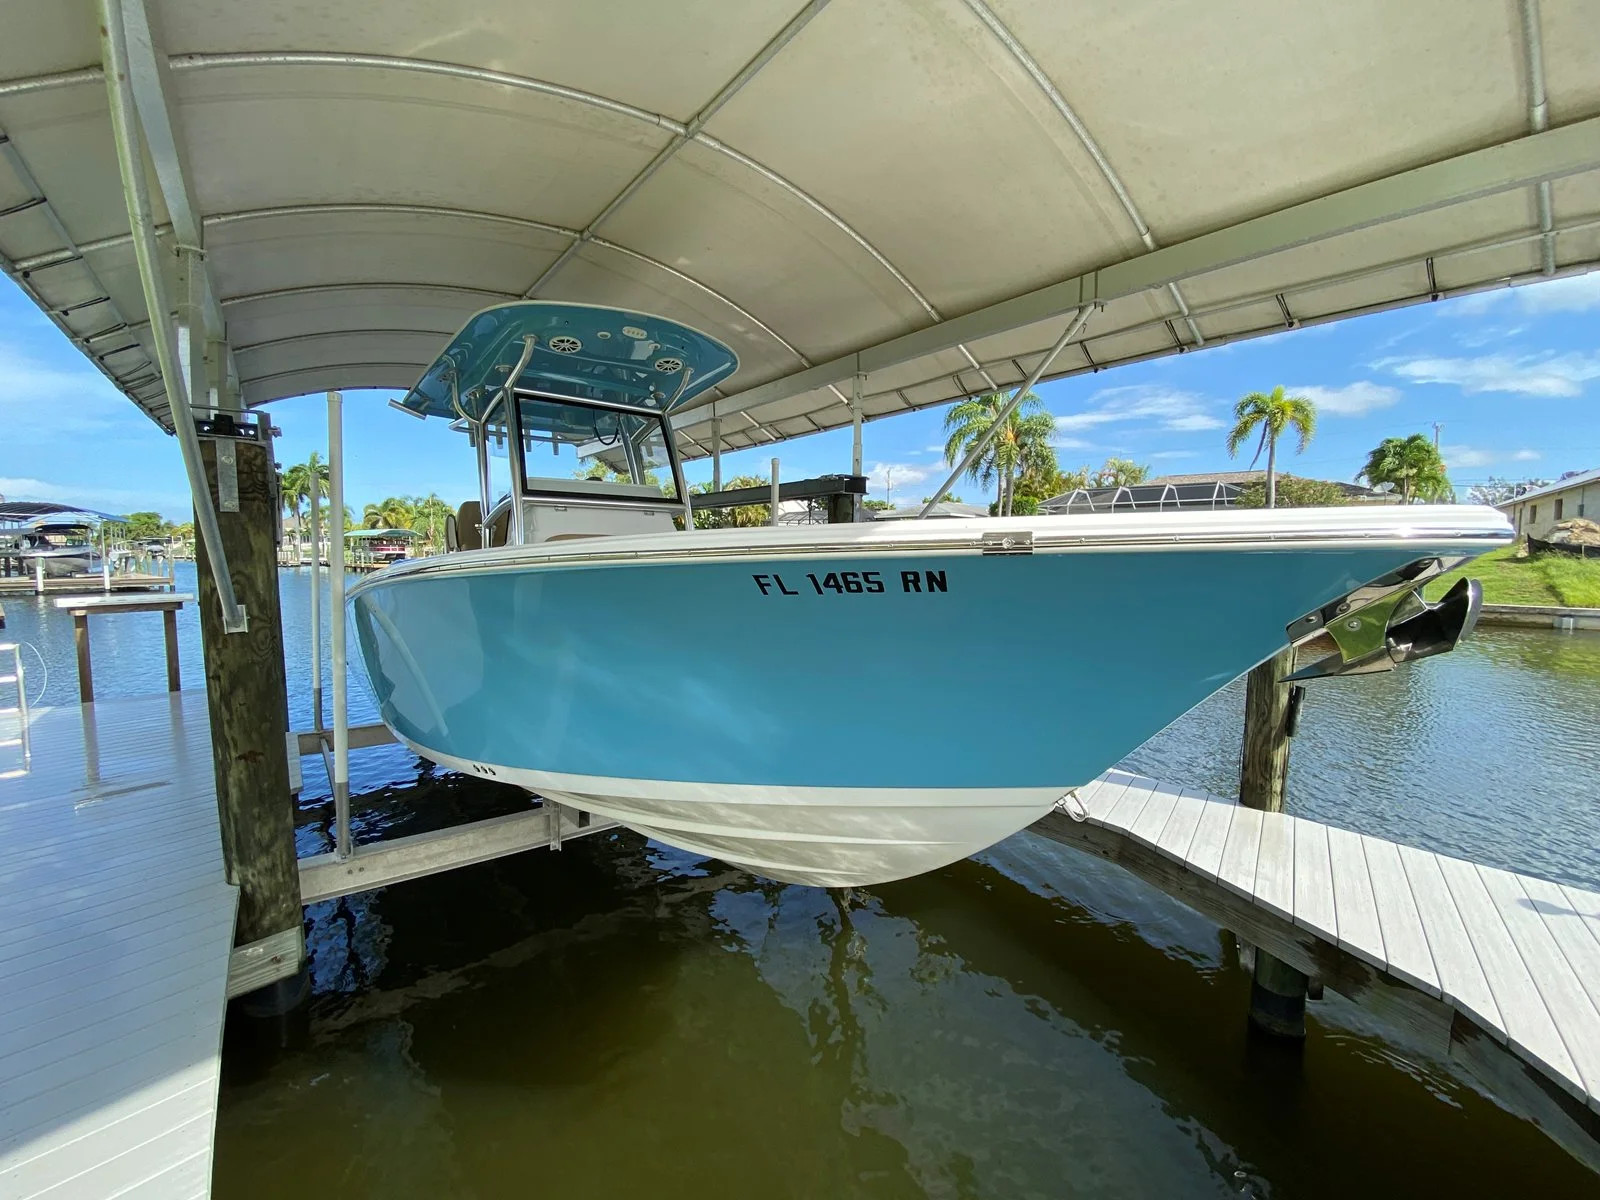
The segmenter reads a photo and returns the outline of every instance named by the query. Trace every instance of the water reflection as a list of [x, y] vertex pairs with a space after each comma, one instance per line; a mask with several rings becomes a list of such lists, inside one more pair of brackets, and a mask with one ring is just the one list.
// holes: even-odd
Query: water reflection
[[[1592, 888], [1600, 888], [1600, 820], [1589, 791], [1600, 763], [1600, 635], [1493, 628], [1481, 630], [1453, 653], [1389, 674], [1311, 683], [1291, 755], [1289, 810], [1308, 817], [1453, 855]], [[1237, 682], [1182, 718], [1129, 757], [1131, 768], [1233, 795], [1237, 773], [1244, 687]]]
[[[1529, 1126], [1502, 1114], [1425, 1057], [1372, 1031], [1335, 999], [1318, 1006], [1303, 1058], [1251, 1042], [1243, 1018], [1248, 979], [1218, 953], [1217, 930], [1173, 902], [1100, 863], [1025, 834], [986, 856], [913, 881], [840, 897], [821, 890], [772, 884], [616, 832], [396, 888], [313, 914], [319, 980], [312, 1046], [274, 1061], [264, 1078], [225, 1086], [218, 1129], [217, 1196], [276, 1196], [278, 1179], [335, 1172], [348, 1197], [571, 1195], [941, 1197], [1347, 1194], [1354, 1191], [1503, 1194], [1535, 1172], [1552, 1194], [1579, 1194], [1593, 1180]], [[1092, 913], [1074, 900], [1080, 890], [1107, 907]]]

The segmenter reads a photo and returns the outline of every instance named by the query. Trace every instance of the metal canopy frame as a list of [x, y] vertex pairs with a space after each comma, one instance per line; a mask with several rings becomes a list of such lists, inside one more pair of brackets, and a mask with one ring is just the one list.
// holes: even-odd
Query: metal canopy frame
[[[686, 458], [750, 447], [1014, 386], [1078, 307], [1101, 305], [1093, 333], [1043, 375], [1051, 379], [1455, 294], [1588, 270], [1600, 263], [1600, 94], [1573, 64], [1600, 60], [1600, 43], [1574, 0], [1517, 0], [1511, 30], [1489, 0], [1467, 0], [1456, 29], [1429, 29], [1426, 13], [1398, 17], [1366, 69], [1377, 79], [1385, 46], [1436, 45], [1434, 70], [1490, 62], [1499, 74], [1470, 93], [1496, 102], [1461, 124], [1388, 103], [1394, 127], [1420, 130], [1401, 153], [1329, 159], [1320, 196], [1291, 186], [1236, 205], [1226, 221], [1172, 203], [1187, 181], [1168, 175], [1157, 145], [1130, 148], [1128, 118], [1108, 98], [1128, 92], [1111, 57], [1087, 70], [1062, 43], [1114, 42], [1132, 23], [1067, 31], [1048, 0], [927, 0], [902, 12], [848, 0], [752, 0], [699, 80], [663, 45], [623, 70], [457, 37], [448, 62], [407, 51], [439, 40], [410, 36], [448, 18], [416, 6], [364, 20], [306, 11], [288, 31], [187, 0], [125, 0], [129, 84], [165, 212], [154, 232], [177, 256], [176, 355], [196, 403], [225, 407], [342, 387], [409, 385], [464, 314], [494, 300], [553, 294], [656, 311], [740, 340], [746, 369], [673, 419]], [[122, 267], [133, 233], [82, 221], [42, 114], [104, 84], [104, 70], [70, 50], [72, 23], [46, 0], [19, 0], [18, 34], [47, 34], [48, 54], [0, 53], [0, 263], [122, 389], [163, 425], [170, 423], [151, 322], [140, 319]], [[883, 218], [920, 222], [915, 193], [865, 197], [838, 180], [862, 172], [843, 157], [789, 152], [812, 135], [807, 106], [818, 96], [862, 97], [847, 117], [870, 131], [895, 64], [877, 62], [869, 75], [833, 60], [876, 35], [880, 52], [922, 39], [950, 76], [932, 93], [900, 89], [932, 146], [958, 117], [930, 106], [946, 92], [991, 108], [982, 143], [996, 154], [989, 175], [1053, 213], [1074, 188], [1089, 199], [1077, 218], [1028, 227], [1043, 262], [1063, 259], [1052, 243], [1100, 240], [1070, 271], [1041, 281], [1013, 264], [963, 292]], [[466, 143], [497, 144], [503, 133], [473, 123], [479, 110], [511, 113], [523, 141], [563, 123], [600, 131], [611, 160], [578, 200], [544, 187], [508, 199], [422, 187], [357, 187], [322, 175], [315, 186], [228, 188], [214, 100], [270, 104], [335, 78], [337, 93], [398, 102], [375, 127], [399, 128], [420, 105], [450, 103]], [[753, 266], [738, 262], [765, 225], [725, 263], [689, 201], [672, 199], [693, 174], [810, 239]], [[321, 278], [315, 239], [387, 221], [421, 258]], [[529, 262], [528, 275], [440, 271], [421, 260], [456, 241], [503, 247]], [[795, 253], [835, 264], [830, 282], [809, 275], [788, 307], [765, 280], [802, 267]], [[695, 20], [640, 2], [637, 25], [660, 19], [657, 37], [694, 36]], [[1521, 190], [1528, 193], [1528, 219], [1474, 203]], [[1360, 34], [1354, 7], [1300, 49], [1314, 52], [1324, 33]], [[920, 245], [962, 240], [965, 226], [918, 228]], [[285, 253], [270, 271], [239, 257], [268, 242]], [[586, 20], [578, 0], [555, 0], [548, 23]], [[1187, 44], [1168, 72], [1175, 95], [1188, 95], [1180, 72], [1197, 56]], [[1443, 76], [1397, 80], [1393, 89], [1425, 98]], [[1215, 55], [1235, 51], [1228, 13], [1217, 12]], [[347, 124], [332, 120], [293, 136], [337, 140]], [[486, 0], [485, 29], [510, 16], [511, 0]], [[1384, 230], [1357, 246], [1393, 247], [1392, 253], [1346, 253], [1352, 234]], [[1453, 209], [1473, 215], [1405, 226], [1404, 218]], [[1289, 251], [1342, 239], [1321, 261]], [[57, 272], [87, 281], [63, 302]], [[1195, 108], [1249, 127], [1251, 113]], [[8, 256], [8, 230], [35, 226]], [[22, 189], [8, 207], [5, 169]], [[807, 111], [785, 126], [784, 105]]]
[[[1389, 221], [1568, 176], [1600, 167], [1600, 116], [1439, 161], [1340, 191], [1062, 280], [917, 331], [905, 334], [727, 397], [722, 410], [749, 411], [850, 377], [858, 370], [875, 371], [1059, 317], [1085, 304], [1103, 303]], [[677, 418], [685, 423], [698, 405], [692, 402]]]
[[[106, 85], [122, 184], [146, 308], [151, 313], [156, 352], [169, 410], [193, 497], [197, 523], [218, 592], [224, 631], [231, 633], [247, 630], [247, 614], [237, 600], [201, 455], [192, 398], [204, 379], [203, 337], [195, 337], [210, 291], [197, 245], [179, 246], [189, 287], [178, 330], [171, 328], [164, 273], [157, 261], [157, 246], [140, 145], [149, 148], [169, 207], [181, 223], [181, 213], [191, 212], [181, 169], [177, 161], [153, 55], [149, 50], [149, 29], [140, 0], [99, 0], [100, 29]], [[145, 54], [131, 49], [144, 37]]]

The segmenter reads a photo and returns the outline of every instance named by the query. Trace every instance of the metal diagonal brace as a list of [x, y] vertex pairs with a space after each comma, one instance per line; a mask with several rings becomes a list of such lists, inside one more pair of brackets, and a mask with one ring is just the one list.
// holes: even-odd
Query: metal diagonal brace
[[1094, 305], [1086, 305], [1079, 309], [1063, 333], [997, 414], [989, 429], [977, 440], [953, 472], [935, 492], [918, 515], [918, 519], [926, 518], [963, 473], [967, 471], [1032, 389], [1064, 347], [1082, 332], [1093, 310]]
[[233, 633], [247, 630], [247, 615], [237, 601], [204, 468], [185, 381], [178, 365], [176, 342], [162, 274], [141, 151], [140, 133], [130, 86], [126, 35], [120, 0], [99, 0], [102, 56], [114, 138], [137, 264], [169, 410], [194, 501], [197, 523], [217, 587], [225, 632]]

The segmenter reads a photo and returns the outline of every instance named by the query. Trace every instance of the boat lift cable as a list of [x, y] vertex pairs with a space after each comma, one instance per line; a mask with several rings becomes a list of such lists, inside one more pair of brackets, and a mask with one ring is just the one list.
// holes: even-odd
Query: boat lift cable
[[133, 240], [133, 247], [169, 410], [194, 501], [196, 520], [218, 592], [225, 632], [244, 632], [247, 627], [247, 614], [237, 600], [204, 467], [187, 387], [177, 365], [177, 346], [161, 270], [130, 78], [128, 50], [121, 0], [99, 0], [102, 54], [116, 152]]
[[988, 430], [976, 441], [952, 473], [932, 495], [918, 514], [917, 519], [925, 519], [989, 444], [1064, 347], [1082, 332], [1095, 306], [1089, 303], [1078, 309], [1062, 334], [996, 415]]

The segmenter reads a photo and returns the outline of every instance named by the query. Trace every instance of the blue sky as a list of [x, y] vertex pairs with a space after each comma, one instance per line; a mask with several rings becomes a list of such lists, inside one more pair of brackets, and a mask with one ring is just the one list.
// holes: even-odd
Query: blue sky
[[[1037, 391], [1057, 420], [1059, 454], [1064, 468], [1122, 455], [1149, 464], [1157, 474], [1236, 468], [1223, 447], [1230, 406], [1241, 394], [1282, 384], [1319, 402], [1319, 434], [1304, 456], [1284, 455], [1281, 469], [1321, 478], [1352, 479], [1370, 448], [1386, 436], [1427, 433], [1440, 421], [1443, 453], [1459, 491], [1491, 474], [1521, 479], [1600, 465], [1600, 278], [1598, 273], [1379, 314], [1043, 385]], [[81, 357], [16, 288], [0, 281], [0, 493], [9, 499], [61, 500], [107, 511], [159, 510], [171, 520], [188, 520], [190, 508], [177, 447]], [[347, 496], [354, 509], [388, 495], [437, 493], [454, 503], [475, 494], [474, 466], [464, 441], [436, 421], [419, 422], [387, 408], [388, 392], [346, 392]], [[909, 504], [930, 492], [942, 476], [942, 408], [868, 423], [864, 443], [872, 496]], [[724, 456], [724, 474], [765, 474], [775, 452], [787, 480], [849, 469], [849, 429]], [[319, 395], [271, 405], [281, 464], [296, 462], [326, 445], [325, 404]], [[690, 480], [709, 478], [709, 463], [693, 463]], [[954, 490], [971, 501], [979, 495], [965, 480]]]

